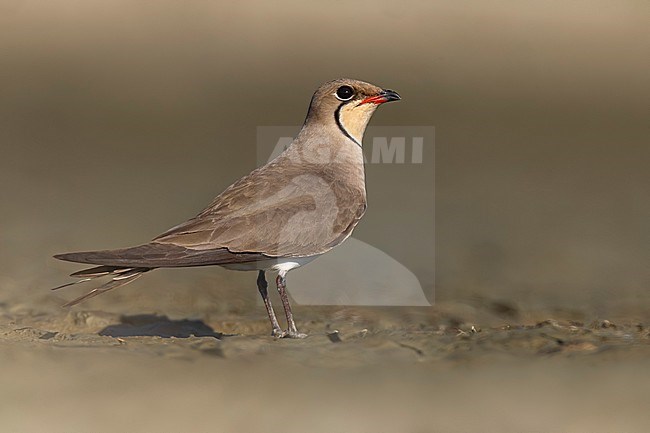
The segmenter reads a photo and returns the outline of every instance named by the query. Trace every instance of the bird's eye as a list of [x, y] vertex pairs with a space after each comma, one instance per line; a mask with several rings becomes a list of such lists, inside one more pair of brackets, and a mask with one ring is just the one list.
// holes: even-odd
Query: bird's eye
[[353, 98], [354, 94], [354, 90], [349, 86], [346, 85], [339, 87], [336, 92], [336, 95], [339, 100], [343, 101], [347, 101]]

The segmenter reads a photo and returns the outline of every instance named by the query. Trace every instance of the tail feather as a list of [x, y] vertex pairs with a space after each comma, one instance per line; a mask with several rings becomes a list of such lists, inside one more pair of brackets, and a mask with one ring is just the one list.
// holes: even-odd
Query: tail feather
[[112, 274], [120, 274], [131, 270], [134, 268], [120, 268], [108, 266], [99, 266], [85, 269], [70, 274], [71, 277], [76, 277], [81, 279], [79, 280], [63, 284], [59, 286], [52, 288], [51, 290], [56, 290], [78, 284], [93, 280], [99, 277], [106, 276]]
[[113, 279], [81, 296], [63, 305], [63, 307], [69, 307], [114, 289], [125, 285], [137, 279], [145, 272], [150, 269], [135, 269], [119, 275], [113, 278]]
[[71, 274], [71, 276], [79, 278], [79, 280], [64, 284], [50, 290], [58, 290], [62, 288], [94, 280], [101, 277], [108, 276], [112, 276], [111, 280], [92, 290], [84, 295], [65, 304], [63, 307], [68, 307], [79, 303], [85, 300], [96, 296], [105, 292], [127, 284], [136, 279], [144, 273], [152, 269], [149, 268], [135, 268], [104, 266], [99, 266], [86, 269]]
[[51, 289], [53, 291], [57, 290], [74, 285], [82, 283], [93, 280], [96, 277], [91, 277], [89, 278], [85, 278], [75, 281], [63, 284], [59, 286], [55, 287]]
[[112, 266], [102, 266], [104, 265], [85, 269], [70, 274], [71, 277], [87, 277], [94, 278], [111, 274], [112, 273], [119, 273], [127, 271], [133, 268], [119, 268]]

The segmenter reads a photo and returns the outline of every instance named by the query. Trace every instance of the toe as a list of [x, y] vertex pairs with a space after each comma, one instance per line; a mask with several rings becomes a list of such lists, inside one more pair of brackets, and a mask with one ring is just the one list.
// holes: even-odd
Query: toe
[[296, 332], [298, 331], [293, 332], [289, 331], [290, 332], [287, 332], [285, 337], [287, 338], [298, 339], [303, 339], [307, 337], [308, 335], [304, 333]]
[[272, 337], [276, 338], [277, 339], [283, 338], [287, 336], [287, 333], [278, 328], [279, 329], [273, 329], [272, 332]]

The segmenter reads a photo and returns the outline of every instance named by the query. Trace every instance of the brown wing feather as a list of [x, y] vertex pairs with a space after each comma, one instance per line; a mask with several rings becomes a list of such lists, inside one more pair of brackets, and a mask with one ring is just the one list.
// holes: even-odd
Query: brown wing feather
[[254, 171], [228, 188], [213, 201], [211, 205], [194, 218], [173, 228], [153, 240], [158, 243], [176, 245], [191, 249], [208, 250], [225, 247], [233, 253], [254, 252], [270, 257], [287, 257], [306, 256], [324, 253], [347, 238], [364, 213], [366, 204], [363, 177], [363, 164], [351, 157], [341, 159], [345, 162], [331, 164], [295, 163], [298, 158], [289, 150], [269, 164]]
[[200, 266], [234, 263], [245, 263], [265, 258], [258, 254], [233, 254], [226, 249], [206, 250], [193, 250], [178, 246], [168, 244], [151, 243], [123, 249], [96, 251], [67, 253], [53, 256], [61, 260], [83, 263], [117, 267], [144, 268]]

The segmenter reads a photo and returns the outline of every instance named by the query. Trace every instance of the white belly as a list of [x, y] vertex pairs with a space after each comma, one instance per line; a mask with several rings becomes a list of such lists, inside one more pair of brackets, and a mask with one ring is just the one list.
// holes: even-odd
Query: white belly
[[320, 256], [316, 255], [315, 256], [295, 258], [286, 258], [270, 259], [247, 263], [226, 264], [221, 266], [227, 269], [243, 271], [261, 270], [270, 271], [280, 271], [285, 273], [292, 269], [294, 269], [310, 262]]

